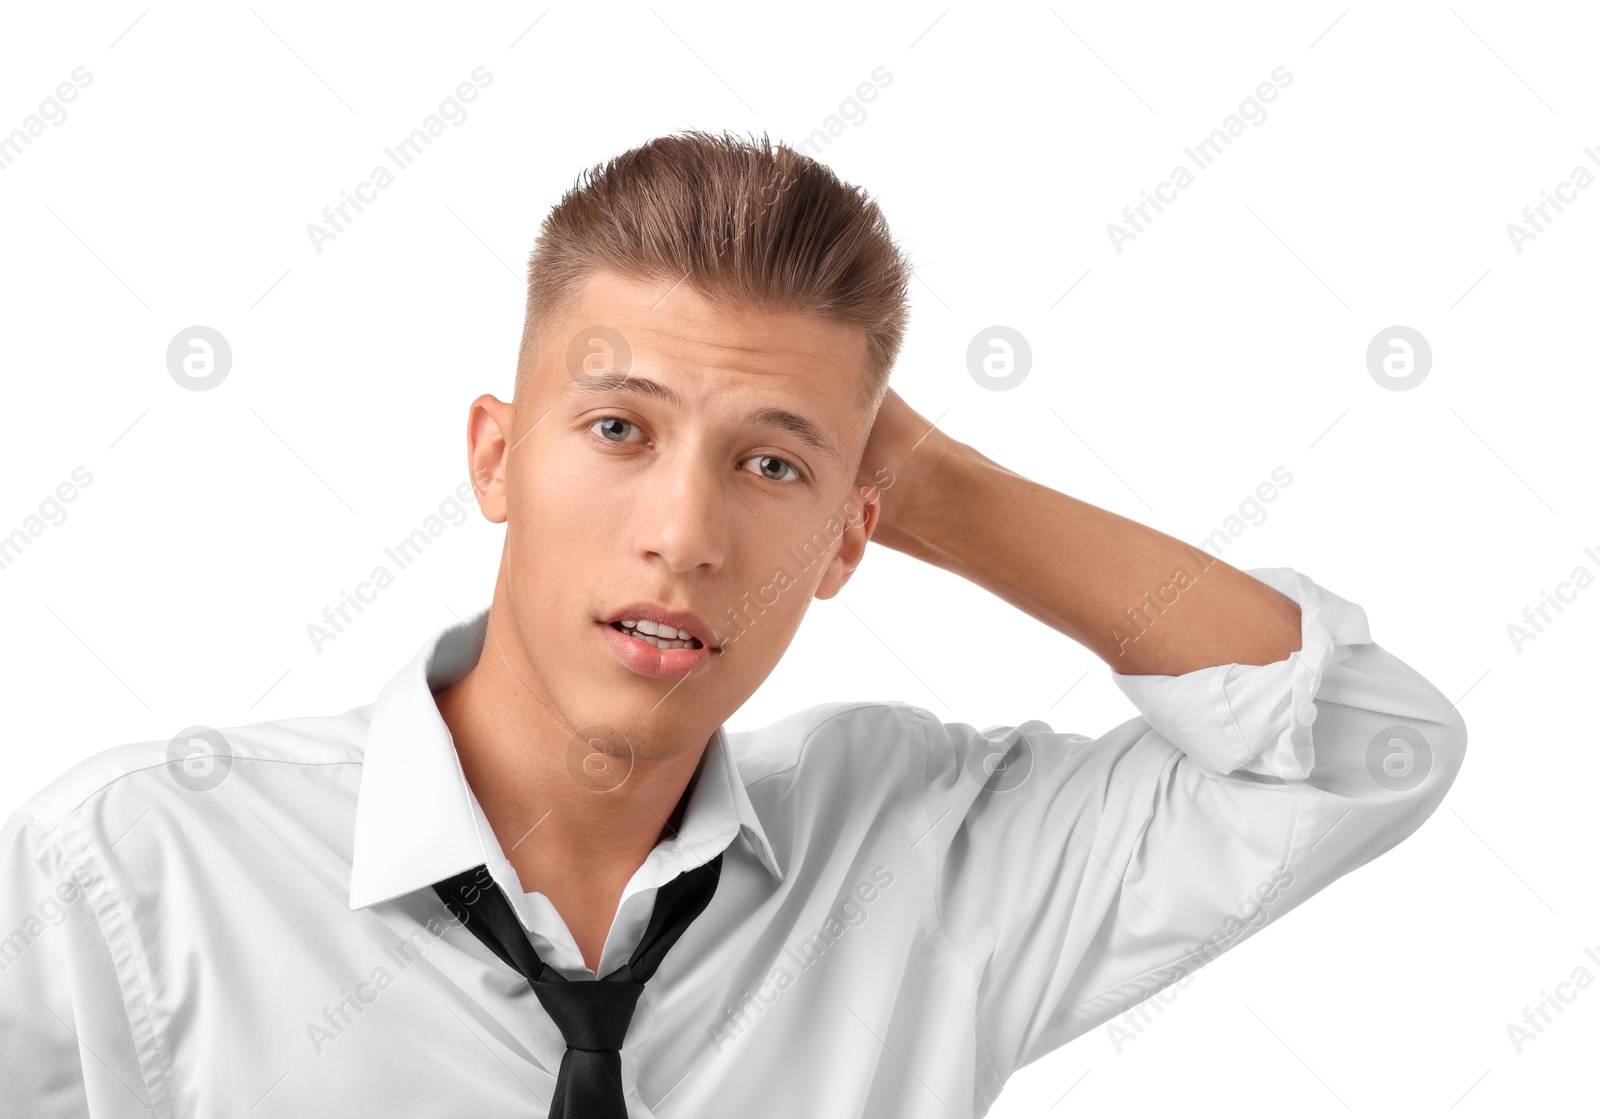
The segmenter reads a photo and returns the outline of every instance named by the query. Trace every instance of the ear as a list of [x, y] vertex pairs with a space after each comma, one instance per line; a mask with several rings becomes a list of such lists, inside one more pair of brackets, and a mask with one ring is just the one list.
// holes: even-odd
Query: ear
[[856, 487], [853, 498], [846, 503], [843, 516], [844, 530], [839, 545], [824, 571], [813, 598], [828, 599], [834, 597], [843, 587], [862, 560], [881, 511], [881, 502], [877, 487], [868, 485]]
[[509, 450], [514, 444], [515, 406], [485, 393], [473, 401], [469, 410], [467, 439], [468, 447], [469, 472], [480, 509], [488, 521], [503, 524], [507, 517], [506, 473]]

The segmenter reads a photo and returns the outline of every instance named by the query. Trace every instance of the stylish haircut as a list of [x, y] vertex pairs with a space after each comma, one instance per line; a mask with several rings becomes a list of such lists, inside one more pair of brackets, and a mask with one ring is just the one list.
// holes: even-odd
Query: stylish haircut
[[526, 314], [518, 362], [519, 394], [541, 350], [575, 305], [588, 274], [602, 267], [644, 279], [684, 283], [720, 309], [798, 311], [862, 326], [866, 333], [866, 363], [857, 398], [869, 418], [880, 404], [907, 325], [910, 264], [891, 238], [886, 219], [864, 190], [842, 182], [828, 167], [781, 143], [687, 130], [653, 140], [587, 170], [544, 219], [529, 260]]

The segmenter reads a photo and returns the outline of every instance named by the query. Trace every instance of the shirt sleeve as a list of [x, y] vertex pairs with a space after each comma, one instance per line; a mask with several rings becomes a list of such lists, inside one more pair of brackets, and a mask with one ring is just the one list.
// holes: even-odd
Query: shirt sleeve
[[932, 909], [945, 941], [976, 977], [979, 1036], [1000, 1079], [1164, 989], [1412, 833], [1439, 803], [1460, 767], [1467, 736], [1460, 714], [1425, 678], [1371, 640], [1364, 611], [1289, 568], [1249, 571], [1301, 606], [1301, 649], [1268, 665], [1219, 664], [1177, 676], [1112, 674], [1140, 715], [1097, 738], [1056, 731], [1040, 720], [982, 730], [916, 709], [927, 740], [922, 806], [929, 844], [919, 844], [933, 883]]
[[59, 848], [56, 835], [25, 811], [18, 811], [0, 829], [0, 1101], [0, 1113], [40, 1119], [149, 1117], [152, 1113], [137, 1066], [123, 995], [100, 918], [105, 883], [96, 863], [69, 857]]

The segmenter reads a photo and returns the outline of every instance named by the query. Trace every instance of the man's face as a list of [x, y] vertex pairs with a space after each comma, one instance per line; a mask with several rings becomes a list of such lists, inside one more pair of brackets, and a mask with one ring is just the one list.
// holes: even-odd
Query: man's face
[[[688, 285], [600, 272], [590, 275], [579, 304], [561, 327], [549, 328], [513, 410], [497, 401], [501, 425], [512, 424], [494, 461], [474, 450], [481, 502], [489, 519], [508, 523], [500, 580], [526, 660], [565, 721], [575, 729], [600, 726], [619, 732], [638, 761], [695, 748], [751, 695], [784, 654], [812, 598], [833, 596], [859, 561], [877, 515], [876, 500], [864, 505], [855, 479], [867, 418], [857, 404], [867, 347], [863, 328], [800, 313], [716, 310]], [[663, 652], [609, 624], [638, 602], [694, 614], [715, 652]], [[835, 455], [783, 424], [779, 411], [800, 418]], [[485, 461], [501, 475], [485, 486]], [[486, 429], [474, 414], [475, 444]]]

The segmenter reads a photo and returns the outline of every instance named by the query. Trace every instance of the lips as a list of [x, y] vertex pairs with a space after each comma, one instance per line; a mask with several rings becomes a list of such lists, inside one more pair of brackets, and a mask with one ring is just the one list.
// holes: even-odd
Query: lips
[[681, 680], [708, 670], [721, 658], [722, 650], [699, 643], [680, 643], [678, 648], [660, 648], [618, 624], [611, 624], [597, 620], [594, 624], [609, 650], [624, 667], [642, 676], [668, 680]]
[[716, 641], [711, 627], [698, 615], [691, 611], [673, 609], [657, 603], [647, 602], [637, 602], [615, 610], [600, 620], [609, 625], [627, 620], [648, 622], [670, 626], [691, 636], [703, 646], [715, 652], [720, 651], [720, 644]]

